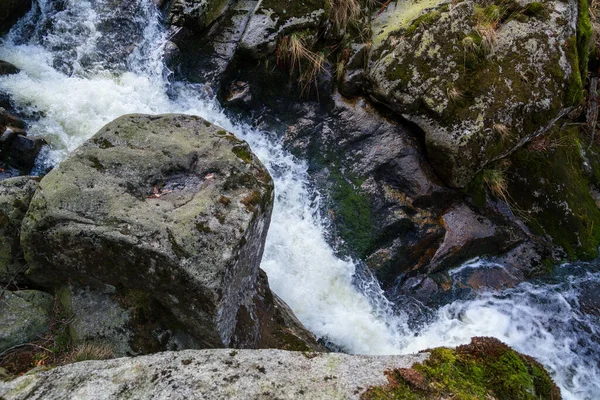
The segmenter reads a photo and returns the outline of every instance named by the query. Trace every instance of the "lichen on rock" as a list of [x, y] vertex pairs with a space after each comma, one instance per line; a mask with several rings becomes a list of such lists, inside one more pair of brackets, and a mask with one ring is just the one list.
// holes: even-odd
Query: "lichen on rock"
[[516, 2], [495, 2], [483, 3], [469, 0], [454, 4], [426, 3], [406, 1], [398, 4], [394, 13], [413, 16], [410, 24], [405, 16], [399, 25], [382, 29], [374, 22], [374, 47], [367, 73], [366, 91], [376, 100], [416, 123], [424, 130], [428, 154], [433, 167], [447, 184], [454, 187], [463, 187], [491, 160], [501, 157], [545, 126], [554, 122], [564, 109], [572, 105], [572, 99], [567, 99], [571, 76], [579, 76], [578, 64], [569, 57], [569, 39], [576, 36], [577, 3], [554, 1], [540, 2], [541, 11], [533, 12], [531, 8]]
[[224, 347], [230, 345], [239, 326], [239, 310], [243, 307], [250, 316], [243, 327], [247, 334], [234, 342], [237, 347], [259, 347], [262, 337], [255, 313], [261, 306], [272, 312], [269, 300], [255, 298], [257, 287], [264, 285], [257, 278], [273, 203], [273, 183], [267, 170], [250, 151], [248, 145], [230, 134], [198, 117], [182, 115], [126, 115], [108, 124], [50, 173], [43, 178], [22, 224], [21, 241], [29, 267], [28, 277], [38, 285], [49, 288], [60, 287], [66, 282], [81, 287], [115, 287], [116, 295], [123, 297], [132, 291], [147, 293], [152, 301], [150, 313], [172, 321], [172, 327], [181, 327], [197, 341], [195, 347]]

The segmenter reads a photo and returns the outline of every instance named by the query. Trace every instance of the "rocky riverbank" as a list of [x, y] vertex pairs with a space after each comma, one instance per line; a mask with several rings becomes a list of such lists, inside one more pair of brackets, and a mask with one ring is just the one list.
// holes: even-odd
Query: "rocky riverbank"
[[[232, 114], [277, 135], [288, 149], [308, 163], [311, 181], [325, 196], [321, 212], [335, 227], [330, 239], [339, 254], [358, 258], [374, 273], [393, 302], [404, 296], [430, 307], [486, 289], [504, 288], [547, 273], [557, 261], [596, 258], [600, 235], [600, 151], [596, 141], [595, 56], [586, 1], [507, 2], [503, 1], [422, 2], [294, 1], [216, 1], [175, 0], [157, 3], [170, 30], [163, 56], [178, 80], [205, 83], [204, 92], [217, 96]], [[540, 366], [502, 346], [474, 343], [475, 350], [432, 350], [431, 358], [411, 370], [415, 357], [379, 359], [320, 354], [315, 359], [350, 366], [345, 378], [368, 363], [376, 365], [363, 385], [337, 387], [321, 371], [292, 383], [298, 371], [280, 371], [288, 358], [293, 367], [312, 369], [312, 352], [327, 348], [305, 329], [284, 302], [272, 293], [260, 264], [273, 206], [273, 180], [245, 142], [197, 116], [171, 115], [126, 115], [112, 121], [43, 178], [23, 176], [0, 181], [0, 323], [0, 353], [8, 374], [17, 375], [34, 366], [49, 367], [76, 361], [148, 354], [170, 350], [213, 348], [277, 348], [311, 353], [242, 352], [243, 382], [236, 386], [237, 369], [225, 370], [223, 392], [256, 390], [249, 365], [264, 356], [269, 368], [257, 366], [259, 377], [287, 380], [281, 387], [269, 380], [269, 391], [256, 391], [258, 397], [285, 392], [286, 385], [309, 394], [341, 389], [342, 396], [394, 396], [404, 390], [412, 396], [451, 396], [456, 376], [442, 390], [433, 377], [436, 370], [458, 366], [477, 379], [468, 395], [509, 398], [522, 388], [530, 398], [556, 398], [558, 394]], [[75, 385], [88, 397], [109, 376], [133, 369], [147, 362], [188, 364], [185, 353], [163, 353], [153, 356], [66, 367], [3, 384], [9, 398], [73, 395]], [[115, 71], [124, 71], [144, 30], [144, 20], [135, 17], [139, 4], [119, 1], [101, 5], [122, 16], [120, 32], [111, 18], [98, 23], [98, 54], [69, 60], [69, 47], [54, 43], [56, 69], [67, 75], [94, 69], [99, 58], [107, 57]], [[27, 118], [34, 122], [41, 114], [20, 115], [10, 98], [0, 97], [0, 157], [10, 175], [31, 170], [44, 141], [27, 135]], [[448, 271], [479, 255], [494, 259], [494, 270], [464, 269], [459, 279]], [[163, 369], [143, 372], [142, 379], [158, 397], [179, 383], [155, 384]], [[40, 17], [47, 31], [57, 35], [64, 27], [33, 2], [32, 20]], [[236, 350], [188, 354], [204, 365], [235, 357]], [[480, 374], [509, 373], [510, 391], [487, 387]], [[0, 32], [25, 11], [1, 1]], [[193, 380], [206, 391], [217, 370], [190, 377], [178, 370], [172, 379]], [[129, 390], [145, 393], [129, 381], [112, 388], [107, 398]], [[19, 73], [18, 67], [0, 63], [1, 80]], [[82, 375], [94, 365], [109, 375]], [[64, 387], [45, 387], [56, 379], [66, 382]], [[388, 368], [389, 385], [380, 379]], [[278, 371], [272, 377], [260, 369]]]
[[370, 3], [314, 1], [296, 5], [291, 2], [222, 2], [212, 11], [198, 9], [200, 25], [181, 24], [180, 7], [165, 7], [166, 18], [173, 24], [169, 63], [180, 78], [209, 83], [229, 109], [252, 117], [256, 126], [279, 133], [288, 148], [309, 163], [313, 181], [328, 197], [323, 210], [337, 227], [333, 240], [340, 252], [363, 259], [390, 293], [408, 293], [432, 304], [443, 303], [454, 296], [448, 269], [476, 256], [492, 256], [501, 267], [484, 285], [478, 276], [467, 277], [461, 284], [465, 291], [504, 287], [545, 274], [556, 261], [595, 258], [600, 240], [600, 213], [596, 205], [598, 181], [596, 172], [600, 151], [593, 140], [596, 120], [586, 112], [585, 91], [596, 72], [588, 61], [595, 52], [587, 3], [572, 1], [517, 2], [493, 1]]
[[[489, 396], [505, 399], [560, 399], [560, 393], [543, 369], [536, 362], [510, 350], [493, 339], [477, 338], [470, 345], [462, 346], [455, 351], [448, 349], [436, 349], [430, 353], [402, 356], [355, 356], [336, 354], [287, 352], [278, 350], [189, 350], [132, 358], [78, 363], [48, 371], [28, 374], [11, 382], [0, 383], [0, 395], [7, 400], [36, 399], [107, 399], [273, 399], [387, 399], [391, 398], [434, 399], [458, 396], [467, 399]], [[457, 379], [460, 372], [452, 372], [446, 377], [437, 376], [439, 370], [448, 371], [464, 368], [469, 374]], [[476, 372], [481, 367], [480, 373], [495, 375], [478, 376]], [[472, 362], [474, 367], [465, 363]]]

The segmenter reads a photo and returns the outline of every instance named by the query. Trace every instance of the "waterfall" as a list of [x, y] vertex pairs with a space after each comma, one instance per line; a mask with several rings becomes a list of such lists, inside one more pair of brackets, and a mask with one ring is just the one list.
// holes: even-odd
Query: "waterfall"
[[[273, 136], [229, 119], [215, 99], [209, 96], [202, 85], [168, 81], [169, 72], [162, 62], [161, 54], [167, 35], [160, 22], [160, 16], [151, 0], [132, 0], [115, 10], [110, 0], [69, 0], [61, 2], [37, 0], [32, 11], [15, 26], [0, 46], [0, 58], [21, 68], [20, 74], [0, 78], [0, 90], [10, 94], [16, 108], [30, 121], [29, 134], [46, 137], [51, 144], [38, 159], [37, 172], [57, 164], [105, 124], [126, 113], [184, 113], [198, 115], [246, 140], [271, 173], [275, 182], [276, 200], [262, 264], [273, 290], [286, 301], [309, 330], [346, 352], [361, 354], [392, 354], [409, 353], [436, 346], [468, 343], [473, 336], [495, 336], [526, 354], [532, 355], [547, 367], [561, 388], [566, 399], [600, 399], [599, 344], [600, 317], [583, 313], [577, 298], [584, 282], [600, 281], [600, 273], [565, 274], [559, 282], [522, 284], [516, 288], [482, 294], [473, 300], [455, 302], [433, 311], [433, 319], [417, 329], [409, 327], [407, 313], [402, 312], [402, 304], [392, 308], [375, 281], [356, 274], [356, 262], [338, 258], [325, 239], [328, 226], [319, 215], [319, 195], [310, 187], [306, 164], [285, 151]], [[367, 279], [357, 286], [356, 279]], [[562, 266], [565, 272], [572, 266]]]

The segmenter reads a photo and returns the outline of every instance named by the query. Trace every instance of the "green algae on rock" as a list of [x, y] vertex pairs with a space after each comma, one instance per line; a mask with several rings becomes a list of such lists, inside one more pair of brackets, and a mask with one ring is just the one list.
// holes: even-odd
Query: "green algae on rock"
[[422, 363], [413, 365], [411, 369], [393, 369], [386, 372], [389, 384], [385, 386], [369, 388], [361, 397], [362, 400], [396, 399], [417, 400], [448, 398], [467, 400], [485, 399], [538, 400], [561, 400], [560, 392], [544, 368], [532, 358], [521, 354], [494, 338], [474, 337], [470, 344], [460, 346], [455, 349], [439, 348], [428, 350], [430, 357]]
[[5, 290], [0, 290], [0, 352], [4, 352], [14, 346], [23, 344], [37, 339], [46, 333], [49, 329], [49, 320], [52, 313], [53, 299], [50, 294], [33, 290], [25, 290], [12, 292]]

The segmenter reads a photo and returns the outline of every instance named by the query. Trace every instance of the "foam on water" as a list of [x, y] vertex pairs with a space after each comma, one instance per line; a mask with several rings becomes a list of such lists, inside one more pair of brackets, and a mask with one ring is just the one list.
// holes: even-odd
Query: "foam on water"
[[[483, 294], [473, 300], [455, 302], [439, 309], [432, 322], [415, 331], [409, 329], [403, 314], [395, 315], [376, 282], [366, 274], [357, 274], [357, 264], [338, 258], [325, 239], [327, 225], [319, 218], [319, 195], [310, 189], [306, 165], [293, 157], [265, 134], [229, 120], [215, 101], [207, 96], [202, 86], [182, 83], [170, 83], [164, 78], [169, 75], [160, 58], [166, 35], [159, 22], [158, 13], [150, 0], [132, 2], [139, 10], [143, 24], [132, 24], [143, 32], [135, 49], [125, 62], [103, 62], [95, 56], [95, 47], [102, 38], [98, 33], [99, 20], [107, 18], [104, 1], [66, 1], [64, 10], [53, 10], [50, 2], [38, 0], [39, 11], [30, 13], [0, 47], [0, 58], [16, 64], [23, 71], [15, 76], [0, 78], [0, 90], [9, 93], [19, 110], [31, 119], [30, 134], [46, 136], [53, 145], [39, 162], [39, 168], [57, 163], [105, 124], [122, 114], [133, 113], [166, 113], [179, 112], [199, 115], [247, 140], [275, 178], [276, 200], [262, 264], [274, 291], [287, 302], [304, 324], [317, 335], [351, 353], [374, 354], [408, 353], [435, 346], [467, 343], [474, 336], [495, 336], [522, 352], [534, 356], [550, 370], [568, 399], [600, 399], [598, 360], [598, 319], [580, 312], [577, 302], [578, 285], [586, 280], [600, 279], [596, 274], [568, 278], [559, 284], [526, 284], [503, 292]], [[35, 24], [36, 18], [41, 21], [52, 21], [60, 26], [47, 36]], [[486, 267], [487, 262], [481, 260], [465, 264], [463, 268]], [[81, 35], [83, 31], [92, 36], [81, 45], [73, 36]], [[78, 26], [77, 33], [67, 29], [70, 23]]]

